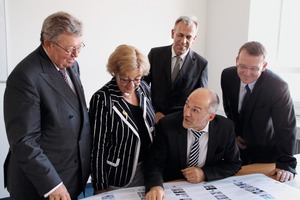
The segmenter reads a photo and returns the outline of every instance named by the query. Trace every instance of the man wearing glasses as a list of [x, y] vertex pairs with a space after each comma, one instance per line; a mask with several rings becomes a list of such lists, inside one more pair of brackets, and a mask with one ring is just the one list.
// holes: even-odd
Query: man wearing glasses
[[41, 45], [17, 65], [8, 78], [4, 98], [4, 117], [8, 140], [10, 147], [4, 167], [5, 175], [5, 183], [11, 196], [15, 200], [59, 199], [64, 200], [77, 199], [78, 195], [84, 190], [90, 171], [91, 140], [89, 119], [84, 94], [79, 76], [79, 67], [76, 59], [84, 46], [82, 35], [82, 23], [66, 12], [57, 12], [47, 17], [44, 21], [41, 33]]
[[275, 162], [276, 166], [271, 175], [276, 175], [276, 179], [282, 182], [294, 179], [296, 160], [293, 156], [295, 147], [296, 129], [296, 121], [293, 103], [289, 91], [288, 84], [272, 71], [267, 69], [266, 54], [266, 49], [261, 43], [253, 41], [245, 43], [239, 50], [236, 60], [236, 66], [224, 69], [221, 76], [221, 84], [223, 96], [223, 102], [224, 110], [228, 118], [234, 121], [236, 133], [236, 140], [241, 152], [241, 157], [243, 164], [258, 163], [266, 163]]

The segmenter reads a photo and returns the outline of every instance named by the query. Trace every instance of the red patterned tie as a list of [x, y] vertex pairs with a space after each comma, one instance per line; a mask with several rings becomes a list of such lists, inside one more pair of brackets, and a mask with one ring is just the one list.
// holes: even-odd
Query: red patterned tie
[[66, 69], [64, 68], [60, 68], [59, 71], [63, 78], [65, 82], [69, 85], [69, 83], [66, 73]]

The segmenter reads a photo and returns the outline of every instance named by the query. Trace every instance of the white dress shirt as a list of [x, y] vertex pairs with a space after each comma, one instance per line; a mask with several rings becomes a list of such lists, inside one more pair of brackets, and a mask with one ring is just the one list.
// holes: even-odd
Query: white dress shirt
[[[203, 133], [199, 139], [199, 145], [200, 151], [199, 156], [197, 168], [198, 167], [202, 168], [205, 164], [206, 159], [207, 155], [208, 144], [209, 134], [208, 129], [209, 125], [209, 121], [208, 123], [204, 129], [200, 131], [204, 131], [206, 133]], [[191, 130], [192, 129], [187, 129], [187, 165], [188, 165], [191, 149], [195, 139], [195, 137]]]

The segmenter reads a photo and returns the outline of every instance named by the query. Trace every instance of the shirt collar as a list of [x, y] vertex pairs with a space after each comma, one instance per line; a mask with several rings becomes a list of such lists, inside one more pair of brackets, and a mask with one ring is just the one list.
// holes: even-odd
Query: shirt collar
[[42, 47], [44, 50], [46, 54], [49, 58], [58, 71], [61, 69], [58, 67], [57, 66], [52, 60], [49, 56], [47, 51], [46, 48], [45, 49], [43, 45]]
[[[184, 62], [186, 55], [187, 57], [188, 52], [189, 54], [190, 49], [188, 49], [184, 54], [180, 55], [181, 58]], [[176, 57], [177, 56], [173, 48], [174, 44], [173, 43], [171, 50], [172, 48], [172, 58]]]
[[[255, 85], [256, 81], [255, 81], [251, 83], [249, 83], [248, 85], [250, 89], [250, 91], [252, 91]], [[245, 88], [245, 87], [247, 84], [246, 84], [241, 81], [240, 82], [240, 88]]]
[[[206, 126], [201, 130], [199, 131], [202, 131], [206, 133], [208, 132], [209, 128], [209, 123], [211, 122], [208, 122]], [[191, 132], [191, 130], [198, 131], [192, 128], [188, 128]]]

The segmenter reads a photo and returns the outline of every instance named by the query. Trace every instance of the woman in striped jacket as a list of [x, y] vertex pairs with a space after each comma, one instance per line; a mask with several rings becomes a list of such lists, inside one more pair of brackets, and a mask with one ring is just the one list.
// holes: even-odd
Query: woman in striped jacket
[[92, 159], [92, 180], [95, 194], [103, 192], [112, 189], [123, 187], [140, 186], [144, 185], [143, 161], [147, 159], [147, 155], [152, 144], [154, 135], [155, 115], [151, 100], [149, 85], [141, 79], [149, 73], [150, 66], [147, 57], [134, 47], [127, 45], [119, 45], [116, 49], [110, 56], [108, 61], [107, 68], [108, 72], [113, 76], [110, 81], [93, 95], [90, 101], [90, 108], [89, 113], [93, 138]]

